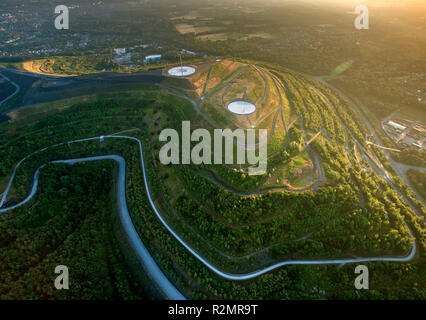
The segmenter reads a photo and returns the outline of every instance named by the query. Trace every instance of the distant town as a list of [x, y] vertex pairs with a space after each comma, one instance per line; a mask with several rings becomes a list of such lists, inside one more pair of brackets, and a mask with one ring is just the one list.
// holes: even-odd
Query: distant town
[[422, 125], [419, 121], [414, 121], [406, 119], [394, 119], [386, 122], [382, 124], [383, 129], [388, 136], [394, 141], [403, 147], [414, 147], [423, 151], [424, 151], [425, 147], [426, 133], [426, 126]]

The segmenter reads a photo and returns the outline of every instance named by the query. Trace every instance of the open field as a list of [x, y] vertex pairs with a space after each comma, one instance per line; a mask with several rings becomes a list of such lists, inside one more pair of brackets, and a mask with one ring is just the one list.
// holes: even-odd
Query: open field
[[169, 19], [173, 21], [176, 20], [194, 20], [198, 19], [203, 20], [208, 20], [212, 19], [205, 16], [199, 12], [195, 10], [192, 11], [182, 16], [174, 16]]
[[419, 192], [423, 199], [426, 199], [426, 173], [421, 171], [412, 170], [408, 170], [407, 175], [409, 179], [414, 186], [417, 192]]
[[222, 29], [224, 29], [219, 27], [199, 26], [188, 24], [178, 24], [176, 25], [175, 26], [177, 31], [181, 34], [195, 33], [196, 35], [202, 33], [209, 33], [216, 32]]
[[[202, 41], [225, 41], [230, 39], [235, 40], [239, 40], [244, 41], [256, 38], [269, 39], [271, 39], [273, 36], [270, 34], [262, 32], [245, 34], [237, 32], [227, 32], [223, 33], [211, 33], [200, 35], [196, 38]], [[207, 30], [210, 31], [215, 31], [213, 30]]]

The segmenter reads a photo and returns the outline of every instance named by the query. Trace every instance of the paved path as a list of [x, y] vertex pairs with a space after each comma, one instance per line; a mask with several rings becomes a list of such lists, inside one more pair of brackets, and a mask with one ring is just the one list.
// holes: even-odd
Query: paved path
[[[361, 118], [370, 134], [377, 143], [379, 145], [384, 145], [383, 141], [380, 138], [367, 118], [361, 110], [361, 108], [340, 90], [325, 80], [323, 79], [326, 77], [317, 77], [305, 75], [310, 78], [318, 81], [336, 92], [346, 100], [354, 109]], [[401, 177], [404, 182], [418, 198], [425, 206], [426, 204], [424, 200], [412, 185], [406, 175], [406, 166], [407, 165], [394, 161], [387, 149], [382, 151], [386, 159], [399, 177]], [[410, 206], [415, 211], [417, 215], [423, 217], [413, 206], [409, 200], [404, 196], [403, 197]], [[398, 194], [402, 195], [402, 193], [397, 190], [395, 186], [392, 186]], [[385, 169], [385, 175], [388, 175]], [[364, 110], [367, 110], [364, 106]], [[380, 163], [381, 167], [383, 165]]]
[[126, 189], [126, 162], [121, 156], [113, 155], [91, 157], [67, 160], [55, 161], [52, 163], [64, 163], [72, 165], [80, 162], [110, 160], [113, 160], [117, 163], [119, 167], [117, 189], [117, 202], [119, 210], [119, 217], [122, 225], [126, 233], [129, 242], [138, 259], [142, 264], [148, 275], [164, 295], [166, 298], [173, 300], [184, 300], [185, 298], [169, 280], [158, 266], [149, 252], [142, 242], [137, 232], [133, 223], [127, 206]]
[[256, 104], [260, 107], [264, 102], [266, 99], [268, 95], [269, 89], [269, 82], [263, 70], [262, 70], [258, 67], [255, 65], [250, 65], [262, 76], [264, 83], [265, 87], [263, 96], [261, 98]]
[[211, 64], [207, 74], [203, 89], [202, 95], [202, 99], [204, 99], [206, 92], [208, 84], [212, 70], [215, 64], [214, 62], [213, 64]]
[[15, 88], [15, 91], [10, 95], [1, 101], [0, 102], [0, 106], [1, 106], [16, 95], [20, 90], [20, 86], [1, 73], [0, 72], [0, 77], [1, 77], [12, 84]]
[[[146, 192], [149, 202], [153, 210], [157, 217], [163, 225], [181, 245], [185, 247], [191, 254], [213, 272], [222, 277], [229, 280], [246, 280], [254, 278], [280, 267], [287, 265], [308, 265], [337, 264], [356, 263], [374, 261], [394, 261], [403, 262], [410, 261], [415, 256], [416, 250], [416, 241], [414, 240], [413, 245], [409, 253], [405, 256], [389, 257], [366, 257], [334, 259], [312, 260], [290, 260], [282, 261], [249, 273], [241, 274], [233, 274], [222, 271], [205, 259], [183, 239], [178, 235], [161, 215], [155, 204], [150, 190], [144, 161], [142, 144], [140, 140], [134, 137], [126, 136], [109, 135], [104, 137], [106, 139], [129, 139], [138, 143], [140, 155], [141, 165]], [[109, 156], [92, 157], [76, 159], [55, 161], [55, 163], [64, 163], [73, 164], [79, 162], [87, 161], [114, 160], [119, 164], [119, 175], [117, 200], [120, 207], [120, 219], [127, 235], [132, 244], [132, 247], [135, 253], [148, 269], [148, 271], [153, 280], [170, 299], [183, 299], [184, 297], [170, 282], [161, 271], [144, 246], [133, 225], [127, 207], [125, 187], [125, 162], [123, 158], [117, 155], [107, 155]], [[100, 136], [91, 138], [81, 139], [62, 143], [47, 147], [25, 157], [15, 167], [5, 191], [4, 191], [0, 200], [0, 213], [7, 212], [25, 204], [33, 198], [37, 190], [39, 172], [44, 166], [40, 166], [35, 173], [31, 190], [27, 198], [20, 203], [11, 207], [2, 208], [6, 201], [9, 190], [15, 177], [16, 171], [22, 162], [26, 160], [32, 155], [52, 147], [68, 143], [75, 143], [92, 140], [99, 140]], [[192, 102], [196, 110], [203, 115], [198, 108], [199, 102], [186, 98]], [[411, 237], [414, 237], [410, 229], [406, 224]], [[367, 122], [367, 128], [372, 129]], [[403, 199], [406, 200], [402, 195], [398, 192]]]
[[[356, 263], [374, 261], [397, 261], [401, 262], [410, 261], [415, 256], [416, 250], [416, 242], [414, 241], [410, 253], [404, 256], [392, 257], [372, 257], [313, 260], [290, 260], [282, 261], [249, 273], [241, 274], [234, 274], [225, 272], [219, 269], [208, 261], [200, 254], [182, 239], [173, 229], [162, 216], [155, 204], [149, 187], [143, 154], [142, 142], [138, 138], [127, 136], [110, 136], [103, 136], [104, 139], [129, 139], [138, 143], [144, 182], [147, 197], [152, 208], [157, 217], [163, 225], [181, 245], [185, 247], [191, 254], [213, 272], [222, 277], [229, 280], [247, 280], [252, 279], [268, 272], [286, 265], [310, 265], [337, 264]], [[73, 163], [85, 161], [92, 161], [106, 159], [112, 159], [118, 162], [120, 166], [119, 175], [118, 193], [117, 196], [120, 206], [121, 215], [128, 217], [123, 226], [130, 240], [134, 242], [133, 248], [138, 256], [150, 269], [150, 274], [153, 274], [157, 285], [161, 287], [164, 292], [167, 293], [169, 298], [184, 298], [180, 294], [177, 289], [173, 290], [162, 276], [156, 270], [151, 256], [147, 256], [142, 247], [143, 245], [137, 233], [131, 220], [127, 207], [125, 187], [125, 162], [120, 156], [114, 155], [108, 156], [92, 157], [69, 160], [64, 160], [54, 161], [57, 163]], [[33, 183], [30, 194], [24, 201], [12, 207], [0, 209], [0, 213], [9, 211], [26, 203], [35, 195], [38, 184], [38, 174], [42, 166], [35, 173]], [[3, 195], [5, 197], [14, 178], [16, 170], [22, 162], [30, 156], [29, 155], [18, 163], [14, 170], [8, 186]], [[100, 139], [101, 137], [89, 138], [66, 142], [57, 145]], [[411, 238], [413, 235], [407, 224]], [[48, 147], [41, 150], [46, 150], [51, 147]]]
[[67, 78], [74, 77], [72, 76], [58, 76], [41, 74], [28, 71], [24, 70], [19, 70], [11, 68], [4, 67], [0, 67], [0, 69], [3, 69], [16, 74], [33, 77], [36, 78], [50, 80]]

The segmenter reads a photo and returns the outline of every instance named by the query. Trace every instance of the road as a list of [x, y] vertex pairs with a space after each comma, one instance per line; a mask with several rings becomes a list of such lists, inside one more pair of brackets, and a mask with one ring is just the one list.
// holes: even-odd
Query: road
[[20, 90], [20, 86], [1, 73], [0, 72], [0, 77], [1, 77], [12, 84], [15, 88], [15, 91], [10, 95], [1, 101], [0, 102], [0, 106], [1, 106], [16, 95]]
[[[406, 256], [390, 257], [368, 257], [333, 259], [307, 260], [285, 260], [257, 270], [249, 273], [241, 274], [235, 274], [224, 272], [205, 259], [205, 258], [182, 239], [173, 229], [162, 216], [155, 204], [149, 186], [143, 153], [142, 142], [137, 138], [129, 136], [107, 135], [106, 136], [96, 137], [65, 142], [54, 145], [56, 146], [68, 143], [73, 143], [85, 141], [101, 139], [129, 139], [138, 143], [141, 164], [146, 194], [152, 208], [157, 217], [163, 225], [182, 246], [197, 259], [209, 269], [216, 274], [228, 280], [249, 280], [286, 265], [307, 265], [340, 264], [355, 263], [375, 261], [393, 261], [403, 262], [410, 261], [415, 256], [416, 250], [416, 242], [414, 238], [412, 249]], [[132, 222], [127, 207], [127, 202], [125, 188], [125, 161], [119, 155], [110, 155], [108, 156], [92, 157], [68, 160], [59, 160], [54, 162], [59, 163], [67, 163], [71, 164], [84, 161], [97, 161], [109, 158], [118, 162], [120, 166], [117, 199], [120, 205], [120, 215], [128, 217], [123, 225], [125, 231], [131, 241], [134, 241], [133, 248], [138, 257], [149, 267], [149, 274], [154, 275], [154, 279], [159, 287], [171, 297], [175, 297], [180, 294], [176, 287], [174, 291], [166, 281], [158, 272], [155, 262], [151, 261], [152, 257], [143, 250], [144, 246], [136, 231]], [[38, 173], [42, 167], [39, 167], [34, 176], [33, 183], [29, 196], [22, 202], [12, 207], [0, 209], [0, 213], [8, 212], [28, 202], [35, 195], [38, 184]], [[9, 188], [13, 181], [16, 170], [22, 162], [30, 156], [30, 155], [21, 160], [15, 168], [8, 185], [2, 197], [6, 198]], [[408, 225], [406, 225], [412, 238], [413, 234]], [[35, 152], [34, 154], [52, 147], [47, 147]]]
[[48, 75], [40, 74], [24, 70], [19, 70], [5, 67], [1, 66], [0, 69], [4, 69], [14, 73], [26, 76], [28, 76], [41, 79], [52, 80], [56, 79], [69, 78], [73, 76], [60, 76]]
[[[127, 240], [136, 256], [139, 261], [150, 278], [157, 286], [164, 296], [172, 300], [184, 300], [185, 298], [168, 279], [156, 263], [145, 246], [143, 244], [134, 226], [127, 206], [126, 195], [126, 185], [125, 181], [126, 173], [126, 164], [125, 159], [117, 155], [101, 156], [52, 161], [51, 163], [63, 163], [71, 165], [81, 162], [112, 160], [118, 164], [117, 200], [119, 218], [127, 236]], [[30, 193], [24, 201], [14, 206], [4, 209], [0, 209], [0, 214], [9, 211], [23, 205], [32, 199], [35, 195], [38, 187], [40, 170], [47, 165], [43, 164], [36, 171], [33, 178], [33, 184]]]
[[126, 189], [126, 164], [125, 159], [117, 155], [107, 155], [105, 156], [91, 157], [67, 160], [54, 161], [53, 163], [63, 163], [71, 165], [81, 162], [95, 161], [110, 160], [114, 160], [118, 165], [117, 201], [120, 221], [127, 235], [127, 238], [137, 258], [142, 264], [149, 277], [157, 286], [167, 299], [174, 300], [184, 300], [185, 298], [170, 281], [165, 275], [142, 242], [137, 232], [133, 223], [127, 206]]
[[17, 100], [10, 107], [6, 112], [10, 112], [14, 110], [25, 106], [32, 105], [85, 95], [89, 95], [97, 92], [101, 92], [112, 86], [140, 84], [160, 84], [164, 81], [165, 77], [161, 74], [161, 70], [154, 70], [149, 72], [119, 73], [108, 72], [96, 74], [85, 75], [70, 77], [56, 77], [33, 74], [28, 72], [5, 68], [0, 68], [1, 73], [15, 82], [15, 87], [19, 85], [21, 94]]
[[[354, 109], [360, 117], [372, 137], [377, 144], [383, 146], [384, 144], [373, 128], [369, 121], [358, 106], [348, 97], [340, 90], [326, 81], [323, 76], [318, 77], [305, 74], [309, 78], [313, 79], [320, 82], [336, 92], [346, 100]], [[386, 159], [399, 177], [401, 177], [405, 184], [407, 184], [410, 189], [418, 198], [425, 206], [426, 204], [424, 200], [418, 193], [407, 178], [405, 169], [406, 165], [394, 161], [388, 151], [382, 149], [384, 155]], [[417, 211], [411, 203], [405, 196], [402, 196], [407, 204], [415, 211], [417, 215], [422, 217], [424, 216]], [[403, 194], [392, 185], [393, 189], [400, 195]], [[380, 163], [381, 167], [383, 165]]]
[[385, 147], [371, 142], [370, 141], [366, 141], [367, 146], [368, 145], [372, 145], [384, 150], [392, 151], [397, 152], [401, 152], [401, 150], [392, 148]]
[[263, 79], [264, 85], [265, 87], [263, 97], [255, 104], [259, 106], [263, 105], [264, 101], [265, 101], [268, 95], [269, 89], [269, 82], [264, 72], [258, 67], [254, 65], [251, 65], [261, 76]]
[[[138, 143], [139, 148], [141, 165], [146, 193], [147, 197], [152, 208], [157, 217], [163, 225], [182, 246], [209, 269], [216, 274], [228, 280], [249, 280], [286, 265], [307, 265], [338, 264], [357, 263], [373, 261], [390, 261], [403, 262], [410, 261], [415, 256], [416, 250], [416, 240], [413, 241], [413, 245], [409, 253], [405, 256], [389, 257], [367, 257], [332, 259], [308, 260], [285, 260], [249, 273], [241, 274], [235, 274], [224, 272], [208, 261], [199, 253], [188, 244], [178, 235], [162, 216], [155, 204], [149, 187], [143, 154], [143, 149], [141, 141], [135, 137], [114, 135], [105, 135], [104, 139], [129, 139]], [[78, 162], [108, 160], [113, 160], [117, 162], [119, 166], [119, 180], [117, 192], [117, 199], [120, 209], [120, 219], [130, 242], [135, 253], [143, 264], [147, 267], [149, 275], [165, 295], [167, 297], [171, 299], [184, 299], [184, 297], [173, 285], [161, 271], [143, 244], [137, 233], [128, 211], [125, 186], [125, 172], [126, 168], [124, 159], [117, 155], [106, 155], [108, 156], [91, 157], [76, 159], [55, 161], [55, 163], [64, 163], [73, 164]], [[15, 177], [16, 171], [22, 162], [26, 160], [32, 155], [50, 148], [67, 143], [75, 143], [92, 140], [97, 140], [101, 137], [93, 137], [89, 138], [69, 141], [47, 147], [28, 155], [19, 162], [14, 169], [8, 184], [0, 200], [0, 213], [5, 213], [25, 204], [31, 200], [37, 192], [39, 171], [45, 166], [40, 166], [35, 172], [32, 186], [29, 195], [20, 203], [10, 207], [2, 208], [6, 202], [7, 195]], [[199, 113], [203, 114], [198, 108], [199, 103], [185, 96], [191, 102]], [[412, 238], [413, 234], [407, 224], [407, 227]], [[367, 127], [372, 130], [367, 121]], [[398, 193], [406, 201], [405, 197]], [[374, 168], [378, 171], [379, 168]]]
[[[372, 167], [389, 185], [399, 196], [413, 211], [417, 216], [424, 218], [423, 214], [416, 208], [413, 204], [396, 186], [392, 181], [384, 166], [375, 154], [372, 148], [369, 153], [356, 138], [347, 128], [334, 107], [326, 97], [316, 89], [314, 89], [329, 105], [339, 120], [344, 130], [348, 132], [358, 146], [365, 159], [369, 162]], [[322, 79], [322, 77], [314, 77], [306, 75], [312, 79], [319, 81], [330, 88], [334, 90], [344, 98], [357, 112], [366, 126], [371, 135], [379, 144], [383, 144], [366, 117], [362, 113], [355, 103], [346, 96], [339, 90]], [[417, 199], [424, 204], [423, 199], [411, 185], [405, 173], [406, 165], [394, 161], [387, 150], [383, 150], [385, 157], [389, 162], [395, 171], [397, 175], [401, 177], [415, 195], [417, 195]]]

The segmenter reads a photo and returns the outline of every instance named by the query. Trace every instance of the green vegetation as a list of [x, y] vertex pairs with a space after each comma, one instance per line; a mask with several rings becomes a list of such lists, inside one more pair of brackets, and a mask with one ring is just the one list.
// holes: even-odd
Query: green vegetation
[[[361, 298], [411, 297], [422, 298], [423, 292], [415, 288], [423, 284], [422, 268], [424, 253], [423, 227], [415, 215], [377, 175], [365, 172], [355, 165], [348, 167], [348, 161], [340, 151], [343, 147], [334, 133], [342, 130], [334, 120], [327, 138], [319, 137], [312, 144], [312, 148], [319, 156], [327, 178], [325, 185], [316, 192], [308, 191], [303, 193], [280, 191], [249, 197], [241, 197], [220, 187], [218, 183], [205, 178], [205, 169], [215, 170], [228, 183], [243, 189], [255, 189], [262, 184], [263, 177], [253, 178], [233, 169], [222, 166], [201, 167], [176, 165], [162, 166], [156, 156], [161, 146], [157, 139], [161, 126], [179, 129], [182, 118], [203, 127], [209, 127], [187, 101], [157, 92], [107, 95], [52, 112], [47, 108], [43, 114], [26, 111], [17, 114], [15, 121], [0, 126], [2, 131], [0, 173], [5, 179], [15, 163], [24, 156], [49, 145], [70, 140], [114, 133], [132, 129], [128, 134], [143, 140], [151, 188], [162, 214], [178, 233], [190, 244], [222, 269], [234, 272], [247, 272], [286, 258], [315, 259], [333, 257], [391, 255], [406, 255], [413, 243], [402, 220], [407, 221], [415, 234], [420, 257], [410, 263], [370, 263], [370, 271], [380, 275], [380, 288], [361, 294]], [[27, 159], [18, 170], [11, 192], [10, 205], [25, 197], [34, 170], [41, 164], [53, 159], [106, 154], [120, 154], [126, 158], [128, 168], [127, 177], [129, 207], [140, 236], [168, 276], [191, 298], [321, 298], [313, 288], [319, 286], [329, 298], [357, 298], [353, 285], [353, 269], [349, 266], [338, 269], [334, 266], [289, 266], [244, 283], [223, 280], [210, 272], [175, 241], [154, 215], [146, 198], [136, 144], [107, 138], [106, 143], [95, 141], [61, 145], [36, 154]], [[301, 165], [310, 159], [306, 153], [299, 153], [303, 146], [301, 136], [303, 129], [301, 125], [288, 132], [288, 136], [301, 145], [289, 144], [287, 148], [270, 159], [269, 166], [285, 165], [291, 156], [295, 165]], [[332, 114], [325, 101], [318, 111], [306, 113], [306, 131], [314, 133]], [[59, 196], [66, 193], [62, 186], [45, 183], [50, 196], [71, 203]], [[289, 103], [294, 113], [304, 110], [302, 97], [288, 95]], [[348, 125], [350, 121], [343, 108], [334, 105]], [[104, 175], [94, 170], [95, 177], [86, 181], [105, 179]], [[405, 276], [396, 280], [387, 276], [403, 272]], [[98, 199], [97, 195], [87, 193], [89, 199]], [[295, 90], [305, 90], [295, 81]], [[227, 170], [234, 173], [234, 178], [228, 178]], [[321, 99], [311, 90], [312, 99]], [[41, 194], [34, 203], [39, 203], [45, 194]], [[328, 100], [332, 99], [331, 93], [326, 93]], [[101, 169], [105, 164], [93, 166]], [[111, 186], [110, 180], [103, 188]], [[79, 171], [87, 166], [81, 165]], [[311, 233], [309, 238], [301, 239]]]
[[396, 161], [410, 165], [422, 167], [426, 167], [426, 158], [423, 150], [418, 150], [413, 147], [409, 148], [408, 148], [402, 152], [398, 153], [399, 152], [392, 152], [392, 158]]
[[[181, 79], [168, 79], [163, 87], [138, 84], [68, 90], [59, 95], [62, 100], [13, 112], [10, 121], [0, 123], [0, 192], [4, 190], [14, 166], [23, 158], [28, 156], [19, 168], [7, 200], [7, 205], [17, 204], [26, 197], [36, 169], [49, 161], [91, 155], [119, 154], [126, 159], [127, 200], [134, 224], [141, 238], [167, 276], [191, 299], [425, 299], [425, 227], [426, 207], [395, 172], [382, 150], [365, 142], [370, 130], [342, 93], [350, 97], [387, 147], [395, 145], [381, 130], [379, 123], [398, 110], [404, 119], [425, 121], [424, 95], [425, 41], [420, 26], [424, 26], [424, 5], [384, 6], [377, 4], [374, 25], [368, 32], [353, 32], [353, 5], [345, 3], [312, 7], [284, 2], [267, 5], [259, 1], [236, 6], [227, 0], [209, 1], [134, 1], [114, 2], [114, 15], [110, 10], [113, 2], [107, 0], [102, 6], [90, 3], [74, 7], [72, 32], [53, 32], [53, 23], [25, 23], [35, 18], [28, 11], [37, 13], [36, 20], [47, 21], [52, 15], [51, 9], [41, 10], [39, 1], [27, 1], [13, 17], [5, 14], [0, 37], [4, 44], [0, 64], [9, 68], [56, 75], [80, 75], [105, 71], [133, 72], [173, 66], [179, 63], [179, 53], [184, 48], [198, 54], [184, 56], [184, 62], [215, 61], [207, 84], [207, 68], [183, 85]], [[35, 198], [24, 206], [0, 217], [0, 299], [141, 299], [149, 295], [140, 278], [141, 271], [131, 267], [116, 228], [114, 195], [115, 167], [109, 162], [80, 164], [72, 167], [50, 164], [41, 171], [40, 188]], [[180, 130], [181, 120], [190, 120], [192, 128], [213, 129], [212, 123], [221, 128], [268, 128], [268, 170], [263, 176], [249, 176], [245, 165], [162, 165], [157, 158], [161, 145], [157, 138], [163, 127]], [[416, 256], [408, 262], [366, 262], [370, 272], [370, 290], [354, 290], [354, 265], [289, 265], [248, 281], [227, 281], [211, 272], [174, 239], [152, 212], [144, 186], [137, 143], [113, 138], [72, 143], [62, 142], [119, 132], [142, 139], [150, 188], [163, 217], [189, 245], [223, 271], [236, 273], [251, 272], [283, 260], [296, 259], [312, 260], [359, 257], [407, 256], [416, 241]], [[62, 293], [53, 289], [53, 267], [64, 263], [71, 268], [72, 290]], [[394, 161], [420, 167], [426, 166], [424, 151], [408, 148], [400, 153], [390, 153]], [[256, 112], [248, 116], [231, 115], [226, 108], [228, 101], [244, 97], [256, 103]], [[410, 183], [425, 200], [426, 173], [410, 170], [406, 173]], [[0, 107], [0, 113], [17, 104], [34, 84], [28, 82], [15, 97]], [[121, 65], [114, 59], [113, 48], [121, 47], [133, 54], [129, 62]], [[141, 58], [152, 53], [162, 53], [165, 64], [142, 66]], [[13, 88], [2, 87], [0, 95], [7, 96]], [[3, 0], [7, 7], [15, 6], [12, 0]], [[167, 92], [166, 86], [177, 88], [179, 92]], [[182, 93], [195, 100], [181, 99]], [[385, 180], [382, 165], [389, 175]]]
[[[120, 247], [113, 229], [114, 213], [112, 185], [113, 169], [112, 163], [104, 163], [81, 165], [70, 167], [66, 165], [49, 165], [41, 171], [39, 191], [33, 204], [21, 207], [8, 214], [0, 216], [0, 253], [2, 262], [0, 276], [0, 299], [53, 299], [60, 300], [79, 299], [90, 300], [143, 299], [147, 297], [142, 288], [136, 281], [130, 270], [124, 262]], [[57, 276], [54, 272], [56, 265], [66, 265], [70, 271], [70, 290], [56, 290], [53, 284]]]
[[108, 71], [118, 71], [120, 67], [113, 59], [111, 55], [84, 55], [77, 57], [54, 57], [50, 59], [43, 60], [40, 66], [40, 71], [45, 73], [64, 74], [82, 74], [98, 72], [103, 70]]
[[408, 170], [407, 172], [407, 176], [410, 181], [414, 186], [416, 190], [423, 198], [424, 199], [426, 199], [426, 172], [413, 170]]

